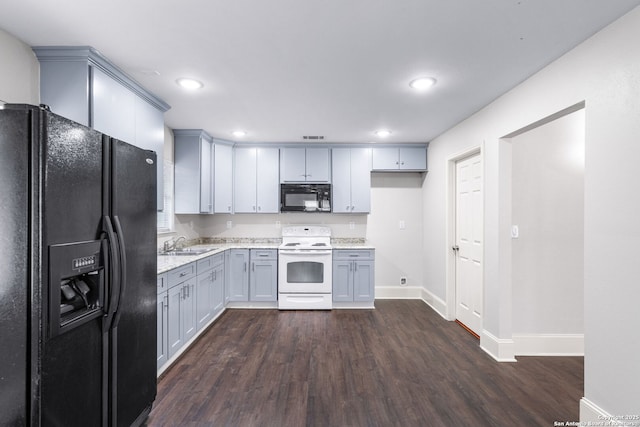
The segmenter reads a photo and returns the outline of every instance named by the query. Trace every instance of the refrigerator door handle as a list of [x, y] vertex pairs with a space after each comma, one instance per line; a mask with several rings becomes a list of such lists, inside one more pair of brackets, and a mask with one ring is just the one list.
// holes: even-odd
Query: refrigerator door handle
[[119, 283], [120, 281], [118, 296], [116, 304], [116, 310], [113, 321], [113, 328], [117, 327], [120, 317], [121, 312], [118, 310], [121, 299], [125, 292], [127, 283], [126, 282], [126, 256], [124, 238], [122, 228], [118, 216], [114, 216], [114, 220], [115, 230], [118, 240], [119, 248], [119, 254], [120, 268]]
[[110, 280], [108, 302], [108, 310], [106, 316], [105, 322], [107, 329], [111, 328], [112, 321], [117, 308], [117, 301], [115, 298], [120, 291], [120, 268], [121, 270], [118, 243], [115, 234], [111, 219], [108, 215], [103, 217], [103, 232], [106, 234], [108, 243], [109, 251], [108, 262], [109, 260], [109, 274]]

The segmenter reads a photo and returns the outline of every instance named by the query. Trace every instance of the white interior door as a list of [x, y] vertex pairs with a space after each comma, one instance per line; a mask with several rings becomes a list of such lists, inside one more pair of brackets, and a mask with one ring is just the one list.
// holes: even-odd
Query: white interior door
[[483, 201], [482, 178], [482, 166], [480, 153], [456, 162], [456, 235], [454, 249], [456, 253], [456, 318], [479, 336], [482, 328], [483, 262]]

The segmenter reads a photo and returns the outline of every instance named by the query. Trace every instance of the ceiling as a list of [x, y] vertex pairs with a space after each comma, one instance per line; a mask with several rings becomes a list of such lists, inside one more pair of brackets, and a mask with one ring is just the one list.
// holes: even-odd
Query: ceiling
[[[164, 115], [169, 128], [202, 128], [215, 137], [232, 141], [271, 142], [303, 142], [302, 135], [322, 135], [328, 143], [395, 142], [426, 142], [446, 131], [639, 4], [640, 0], [187, 0], [54, 0], [0, 0], [0, 27], [30, 45], [91, 45], [142, 85], [173, 107]], [[418, 76], [434, 76], [438, 83], [426, 93], [410, 89], [409, 81]], [[205, 83], [202, 89], [187, 92], [176, 84], [177, 77], [193, 77]], [[393, 133], [383, 140], [375, 136], [374, 131], [385, 127]], [[241, 140], [230, 134], [240, 128], [248, 133]]]

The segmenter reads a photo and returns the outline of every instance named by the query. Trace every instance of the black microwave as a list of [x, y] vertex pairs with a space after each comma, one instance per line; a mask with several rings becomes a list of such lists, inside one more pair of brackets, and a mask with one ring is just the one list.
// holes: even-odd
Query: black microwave
[[331, 184], [281, 184], [281, 195], [280, 202], [281, 205], [280, 212], [331, 212]]

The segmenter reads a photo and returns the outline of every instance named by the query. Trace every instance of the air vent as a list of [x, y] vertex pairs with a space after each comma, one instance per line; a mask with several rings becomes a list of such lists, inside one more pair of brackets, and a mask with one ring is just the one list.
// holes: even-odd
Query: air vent
[[323, 140], [324, 138], [324, 136], [314, 135], [306, 135], [302, 137], [305, 140]]

